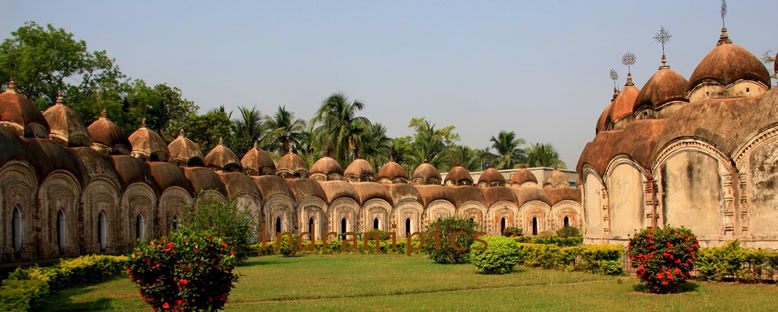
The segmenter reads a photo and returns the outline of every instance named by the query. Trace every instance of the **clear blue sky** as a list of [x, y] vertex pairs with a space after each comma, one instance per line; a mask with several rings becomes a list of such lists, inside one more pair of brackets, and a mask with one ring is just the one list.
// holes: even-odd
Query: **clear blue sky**
[[[154, 84], [164, 82], [182, 89], [185, 97], [194, 101], [204, 111], [220, 105], [236, 111], [238, 106], [256, 106], [264, 114], [271, 114], [281, 104], [308, 120], [324, 98], [337, 91], [367, 104], [361, 114], [386, 126], [393, 137], [411, 134], [408, 123], [412, 117], [425, 117], [440, 126], [455, 125], [463, 143], [480, 149], [489, 145], [489, 138], [504, 128], [531, 142], [553, 143], [569, 167], [574, 167], [584, 145], [594, 137], [594, 123], [611, 98], [612, 84], [607, 72], [614, 67], [620, 74], [619, 85], [625, 83], [626, 69], [619, 60], [628, 49], [638, 57], [632, 70], [636, 86], [641, 87], [660, 65], [661, 48], [652, 38], [662, 24], [673, 35], [666, 48], [669, 65], [688, 79], [698, 63], [714, 47], [720, 33], [719, 1], [534, 1], [528, 4], [517, 1], [265, 1], [226, 2], [216, 1], [7, 1], [0, 12], [0, 33], [4, 38], [28, 20], [64, 28], [88, 44], [89, 50], [106, 50], [126, 75]], [[767, 50], [778, 51], [778, 1], [730, 1], [727, 23], [731, 39], [759, 57]]]

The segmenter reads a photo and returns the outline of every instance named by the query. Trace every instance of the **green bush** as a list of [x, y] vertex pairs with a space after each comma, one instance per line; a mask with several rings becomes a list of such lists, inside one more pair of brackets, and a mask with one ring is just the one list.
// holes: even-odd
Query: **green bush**
[[481, 237], [486, 242], [486, 246], [481, 241], [476, 241], [471, 247], [470, 260], [476, 267], [478, 272], [486, 274], [503, 274], [512, 272], [515, 265], [521, 261], [522, 254], [521, 250], [515, 242], [510, 238], [499, 236], [493, 237]]
[[699, 246], [695, 235], [688, 229], [684, 227], [679, 228], [665, 227], [663, 228], [645, 229], [633, 236], [629, 243], [629, 255], [633, 266], [637, 267], [637, 275], [646, 286], [647, 291], [657, 293], [676, 292], [690, 275]]
[[503, 235], [507, 237], [514, 237], [521, 236], [523, 232], [523, 229], [517, 227], [511, 226], [505, 228]]
[[224, 203], [215, 197], [206, 195], [201, 192], [191, 206], [185, 207], [185, 211], [182, 223], [182, 230], [188, 230], [192, 232], [198, 232], [210, 231], [220, 238], [226, 243], [234, 249], [235, 253], [235, 257], [237, 261], [243, 261], [251, 255], [251, 250], [250, 245], [255, 239], [254, 226], [250, 216], [246, 210], [238, 208], [237, 199], [229, 199]]
[[720, 247], [704, 248], [700, 249], [695, 264], [697, 272], [697, 278], [703, 280], [723, 281], [726, 278], [731, 278], [741, 282], [759, 282], [764, 278], [772, 279], [778, 267], [778, 252], [758, 249], [757, 250], [741, 248], [739, 240], [734, 240]]
[[49, 295], [50, 291], [48, 284], [44, 281], [37, 279], [15, 280], [8, 279], [3, 281], [0, 287], [0, 306], [5, 311], [35, 311], [40, 309], [40, 300]]
[[570, 237], [574, 237], [581, 236], [581, 234], [579, 230], [575, 227], [570, 226], [566, 226], [558, 230], [556, 233], [557, 236], [566, 238]]
[[[368, 248], [365, 250], [363, 241], [359, 241], [357, 249], [348, 251], [342, 249], [342, 241], [336, 240], [328, 240], [325, 248], [323, 242], [319, 241], [314, 242], [314, 250], [300, 250], [297, 254], [334, 254], [347, 253], [352, 254], [356, 253], [371, 254], [406, 254], [407, 248], [407, 240], [396, 240], [396, 249], [392, 249], [392, 240], [387, 240], [381, 241], [380, 249], [376, 248], [376, 243], [372, 240], [368, 240]], [[263, 256], [276, 254], [275, 241], [271, 241], [266, 243], [264, 250], [261, 244], [255, 244], [250, 246], [253, 255]], [[414, 238], [411, 243], [414, 247], [412, 254], [420, 254], [420, 240]], [[311, 242], [303, 242], [302, 245], [307, 248]], [[352, 245], [352, 242], [347, 242], [347, 247]]]
[[523, 265], [548, 269], [555, 269], [567, 271], [583, 271], [591, 273], [613, 275], [620, 275], [623, 271], [620, 260], [622, 255], [622, 247], [610, 245], [594, 245], [563, 247], [547, 244], [535, 244], [517, 243], [523, 254]]
[[297, 244], [298, 237], [295, 233], [291, 235], [292, 238], [290, 243], [290, 235], [280, 235], [280, 241], [277, 251], [282, 255], [286, 257], [293, 257], [298, 255], [300, 251]]
[[[474, 241], [477, 225], [475, 221], [459, 217], [448, 217], [450, 218], [441, 219], [429, 225], [426, 232], [424, 233], [425, 237], [424, 245], [422, 249], [432, 259], [436, 262], [442, 264], [456, 264], [466, 261], [470, 251], [470, 247]], [[460, 233], [454, 239], [454, 243], [460, 250], [452, 246], [451, 239], [455, 233]], [[435, 237], [434, 233], [439, 233], [439, 242]]]
[[520, 243], [541, 244], [545, 244], [556, 245], [562, 247], [578, 246], [582, 244], [583, 240], [583, 237], [579, 235], [575, 236], [564, 237], [555, 235], [547, 235], [545, 236], [523, 236], [515, 237], [516, 242]]
[[235, 259], [234, 250], [220, 238], [208, 232], [201, 233], [184, 230], [175, 232], [169, 237], [139, 244], [130, 258], [127, 271], [131, 280], [137, 284], [142, 298], [155, 310], [180, 310], [187, 311], [206, 310], [211, 311], [221, 309], [225, 303], [233, 284], [237, 279], [237, 275], [232, 272]]

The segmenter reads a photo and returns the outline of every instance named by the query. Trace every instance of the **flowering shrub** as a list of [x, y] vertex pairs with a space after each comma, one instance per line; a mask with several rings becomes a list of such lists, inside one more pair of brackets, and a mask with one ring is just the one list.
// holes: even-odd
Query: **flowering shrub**
[[486, 243], [486, 249], [481, 250], [484, 246], [483, 242], [477, 241], [472, 245], [470, 255], [470, 260], [476, 267], [478, 272], [486, 274], [503, 274], [512, 272], [515, 265], [521, 261], [522, 255], [522, 251], [513, 239], [501, 236], [495, 236], [491, 237], [481, 237]]
[[235, 260], [235, 251], [218, 237], [214, 237], [207, 233], [199, 233], [187, 231], [176, 231], [169, 237], [139, 244], [130, 256], [128, 267], [129, 278], [138, 285], [140, 295], [154, 310], [175, 311], [217, 310], [223, 307], [237, 277], [232, 271]]
[[637, 266], [637, 276], [645, 283], [648, 290], [657, 293], [667, 293], [676, 291], [681, 284], [690, 276], [689, 272], [693, 269], [695, 260], [699, 247], [696, 237], [690, 230], [683, 227], [679, 228], [665, 227], [666, 228], [645, 229], [635, 235], [629, 242], [629, 255], [633, 266]]

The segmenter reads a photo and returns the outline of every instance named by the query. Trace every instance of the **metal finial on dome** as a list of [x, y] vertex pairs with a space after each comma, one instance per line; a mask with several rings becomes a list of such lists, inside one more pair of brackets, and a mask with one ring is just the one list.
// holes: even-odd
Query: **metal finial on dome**
[[617, 88], [614, 87], [612, 100], [610, 101], [614, 101], [618, 95], [619, 92], [618, 92]]
[[423, 163], [428, 163], [428, 159], [426, 157], [423, 159]]
[[55, 105], [64, 105], [63, 102], [63, 96], [61, 92], [59, 92], [57, 96]]
[[634, 65], [636, 61], [636, 56], [632, 53], [628, 51], [628, 52], [623, 55], [622, 60], [622, 64], [628, 66], [628, 77], [630, 76], [631, 72], [631, 65]]
[[101, 112], [101, 114], [100, 118], [108, 119], [107, 118], [107, 112], [105, 108], [103, 108]]
[[658, 32], [654, 37], [655, 40], [661, 44], [662, 48], [662, 56], [661, 60], [662, 66], [659, 68], [668, 68], [670, 67], [666, 65], [667, 60], [665, 54], [665, 45], [670, 39], [672, 37], [667, 30], [665, 30], [663, 26], [660, 26], [660, 30]]
[[717, 45], [719, 45], [727, 43], [732, 43], [732, 42], [729, 38], [727, 33], [727, 29], [725, 25], [725, 19], [727, 12], [727, 8], [726, 1], [722, 0], [721, 7], [721, 12], [722, 26], [720, 38], [718, 42], [717, 41]]
[[288, 153], [293, 153], [293, 149], [292, 144], [288, 144]]
[[142, 118], [142, 120], [140, 128], [146, 128], [146, 118], [144, 118], [146, 117]]
[[15, 78], [14, 77], [10, 77], [10, 78], [7, 90], [5, 91], [15, 92], [16, 84]]
[[722, 21], [722, 28], [725, 28], [725, 18], [727, 13], [727, 9], [726, 0], [722, 0], [720, 12]]
[[611, 69], [609, 75], [610, 73], [610, 79], [613, 81], [614, 85], [614, 90], [618, 89], [617, 88], [617, 84], [616, 82], [618, 79], [618, 74], [615, 69]]
[[634, 82], [633, 84], [631, 73], [628, 73], [627, 78], [627, 83], [626, 81], [625, 86], [634, 86]]
[[179, 137], [184, 137], [184, 130], [185, 129], [181, 128], [179, 130]]
[[223, 137], [220, 136], [219, 138], [219, 142], [218, 145], [223, 145]]

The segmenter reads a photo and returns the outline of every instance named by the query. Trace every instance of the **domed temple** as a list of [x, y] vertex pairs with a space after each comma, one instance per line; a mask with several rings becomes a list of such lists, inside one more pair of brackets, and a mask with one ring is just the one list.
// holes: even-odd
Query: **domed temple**
[[582, 227], [580, 190], [570, 186], [563, 172], [552, 172], [542, 184], [526, 168], [511, 174], [488, 169], [475, 180], [466, 168], [456, 167], [444, 175], [426, 161], [410, 173], [393, 160], [385, 164], [377, 172], [365, 159], [356, 159], [344, 169], [331, 157], [322, 157], [309, 169], [303, 159], [291, 150], [276, 163], [255, 144], [241, 159], [221, 142], [204, 156], [198, 145], [185, 136], [184, 130], [169, 144], [144, 124], [128, 136], [104, 113], [87, 128], [62, 99], [43, 113], [15, 89], [15, 82], [11, 81], [7, 90], [0, 95], [0, 193], [0, 249], [2, 262], [50, 259], [96, 253], [127, 253], [137, 239], [148, 239], [167, 235], [183, 217], [182, 207], [193, 204], [200, 193], [222, 201], [232, 197], [251, 216], [258, 232], [264, 230], [270, 240], [278, 233], [312, 231], [318, 241], [326, 232], [364, 232], [377, 229], [396, 232], [401, 239], [409, 232], [422, 231], [431, 221], [454, 215], [477, 220], [480, 230], [497, 236], [510, 226], [521, 227], [527, 235], [552, 231], [568, 225]]
[[594, 139], [585, 146], [576, 168], [582, 184], [583, 228], [586, 243], [625, 243], [635, 230], [668, 225], [689, 227], [705, 246], [717, 245], [739, 238], [745, 246], [778, 248], [778, 96], [776, 89], [770, 89], [770, 77], [767, 69], [753, 54], [732, 42], [723, 27], [720, 37], [714, 48], [700, 62], [688, 80], [667, 66], [663, 54], [662, 64], [641, 90], [633, 85], [630, 77], [625, 87], [613, 97], [596, 123]]

